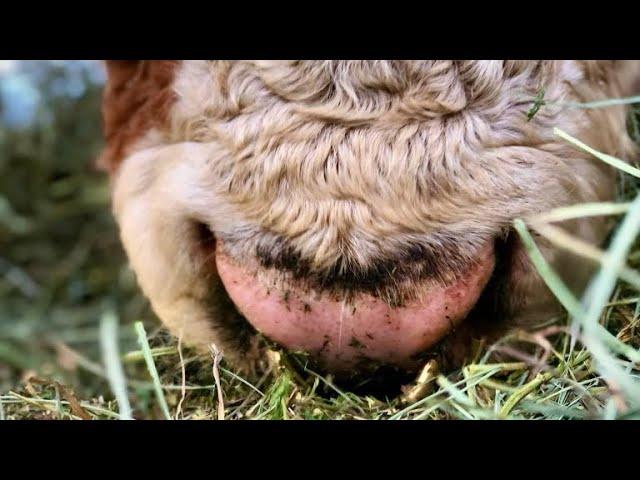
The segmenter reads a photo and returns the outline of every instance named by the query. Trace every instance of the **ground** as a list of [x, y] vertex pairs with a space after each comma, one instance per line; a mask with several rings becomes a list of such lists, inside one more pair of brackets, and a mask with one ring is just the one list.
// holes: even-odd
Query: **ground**
[[[303, 357], [283, 355], [268, 371], [249, 381], [212, 357], [198, 358], [163, 330], [137, 286], [125, 258], [110, 211], [107, 178], [91, 167], [100, 148], [99, 99], [100, 86], [88, 80], [83, 94], [71, 95], [55, 93], [56, 80], [66, 76], [51, 66], [38, 85], [46, 100], [32, 126], [0, 130], [0, 419], [117, 418], [121, 415], [142, 419], [182, 418], [187, 419], [402, 419], [483, 418], [540, 419], [640, 418], [640, 275], [640, 245], [637, 241], [639, 206], [621, 204], [635, 199], [640, 189], [637, 170], [620, 174], [619, 206], [606, 207], [622, 222], [611, 238], [609, 260], [620, 254], [629, 268], [618, 276], [608, 260], [592, 282], [583, 313], [574, 298], [562, 297], [568, 309], [576, 313], [577, 320], [554, 319], [534, 333], [516, 333], [493, 345], [476, 344], [476, 355], [464, 368], [441, 376], [431, 363], [422, 374], [423, 384], [394, 398], [358, 395], [340, 390], [331, 379], [306, 369]], [[559, 296], [564, 293], [550, 272], [544, 274]], [[639, 140], [636, 117], [632, 117], [631, 132]], [[525, 236], [530, 226], [520, 226]], [[524, 353], [523, 345], [535, 347]]]

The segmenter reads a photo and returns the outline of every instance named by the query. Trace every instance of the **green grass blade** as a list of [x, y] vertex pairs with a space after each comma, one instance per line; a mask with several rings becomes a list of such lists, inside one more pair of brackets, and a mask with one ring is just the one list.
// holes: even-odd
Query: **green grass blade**
[[567, 206], [557, 208], [547, 212], [530, 217], [530, 222], [550, 223], [563, 221], [592, 216], [601, 216], [622, 214], [627, 212], [631, 202], [618, 203], [614, 202], [593, 202]]
[[133, 419], [132, 412], [127, 393], [127, 384], [122, 366], [119, 359], [118, 344], [118, 319], [113, 311], [107, 311], [102, 315], [100, 325], [100, 342], [102, 351], [102, 355], [107, 379], [116, 399], [119, 409], [120, 420], [129, 420]]
[[602, 310], [606, 305], [615, 287], [619, 271], [626, 266], [626, 259], [633, 244], [640, 233], [640, 194], [630, 205], [629, 210], [613, 238], [611, 245], [603, 259], [602, 267], [596, 276], [589, 290], [588, 306], [586, 320], [588, 326], [596, 323]]
[[560, 129], [554, 127], [554, 133], [565, 140], [579, 148], [593, 155], [604, 162], [618, 169], [635, 177], [640, 178], [640, 169], [636, 168], [621, 160], [610, 155], [602, 153], [592, 148]]
[[[544, 258], [521, 218], [514, 221], [514, 227], [520, 236], [533, 264], [545, 283], [563, 306], [570, 314], [575, 319], [583, 319], [586, 313], [583, 307], [566, 285]], [[634, 361], [638, 361], [640, 357], [640, 353], [619, 340], [609, 332], [601, 325], [598, 322], [595, 328], [600, 338], [608, 347]]]
[[[549, 240], [555, 245], [576, 255], [589, 259], [594, 262], [601, 264], [607, 260], [607, 253], [602, 251], [596, 247], [581, 239], [570, 234], [561, 228], [546, 224], [532, 223], [532, 227], [540, 234]], [[618, 272], [618, 276], [625, 281], [640, 291], [640, 274], [639, 272], [624, 265]]]
[[[122, 362], [127, 363], [133, 363], [138, 362], [144, 360], [144, 352], [141, 350], [137, 350], [128, 352], [122, 356]], [[176, 355], [178, 351], [176, 347], [171, 346], [167, 347], [162, 347], [152, 348], [151, 352], [153, 358], [167, 355]]]
[[628, 212], [614, 236], [601, 268], [592, 281], [585, 295], [586, 313], [577, 319], [583, 328], [585, 345], [588, 347], [597, 363], [599, 369], [605, 377], [616, 383], [629, 399], [635, 402], [640, 402], [640, 383], [632, 379], [619, 364], [616, 358], [607, 351], [605, 341], [602, 337], [599, 320], [616, 286], [619, 271], [625, 265], [627, 257], [632, 246], [640, 233], [640, 194], [631, 204]]
[[614, 106], [635, 104], [640, 103], [640, 96], [630, 96], [632, 97], [615, 98], [581, 103], [573, 102], [554, 103], [550, 102], [547, 104], [551, 105], [564, 106], [572, 108], [585, 109], [601, 108]]
[[583, 310], [580, 303], [562, 280], [547, 262], [529, 232], [523, 220], [521, 219], [515, 219], [513, 223], [515, 229], [520, 236], [523, 244], [528, 253], [531, 260], [544, 282], [554, 294], [566, 310], [574, 316], [582, 316]]
[[172, 419], [162, 388], [161, 382], [154, 362], [153, 357], [147, 338], [146, 332], [142, 323], [142, 322], [137, 321], [134, 326], [138, 336], [138, 341], [143, 353], [148, 370], [152, 378], [156, 395], [165, 419], [170, 420]]

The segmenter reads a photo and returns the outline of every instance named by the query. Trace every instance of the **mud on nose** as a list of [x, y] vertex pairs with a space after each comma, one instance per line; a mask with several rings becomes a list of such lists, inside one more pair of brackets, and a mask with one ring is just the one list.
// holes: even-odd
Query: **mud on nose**
[[482, 250], [476, 263], [462, 276], [450, 284], [444, 286], [434, 281], [428, 281], [416, 286], [415, 298], [401, 306], [393, 306], [368, 293], [355, 293], [347, 300], [328, 293], [289, 285], [280, 287], [271, 271], [253, 273], [223, 253], [223, 249], [217, 249], [216, 258], [218, 272], [232, 301], [249, 322], [261, 333], [289, 350], [306, 352], [327, 370], [343, 374], [359, 368], [367, 361], [411, 370], [417, 366], [417, 356], [437, 343], [461, 321], [476, 303], [494, 268], [494, 254], [492, 245]]

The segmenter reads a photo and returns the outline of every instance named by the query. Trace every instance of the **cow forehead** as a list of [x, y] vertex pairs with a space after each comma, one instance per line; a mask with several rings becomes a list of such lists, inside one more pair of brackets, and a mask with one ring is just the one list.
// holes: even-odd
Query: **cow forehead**
[[[126, 155], [148, 147], [185, 142], [217, 142], [229, 153], [213, 166], [213, 174], [226, 188], [229, 198], [268, 223], [275, 215], [255, 212], [268, 204], [274, 213], [277, 199], [291, 195], [331, 211], [365, 217], [361, 204], [398, 205], [419, 201], [435, 212], [438, 208], [428, 201], [456, 196], [459, 207], [447, 215], [475, 208], [478, 202], [501, 191], [509, 201], [514, 196], [527, 197], [528, 177], [543, 179], [539, 172], [547, 170], [545, 160], [554, 163], [554, 155], [540, 155], [541, 147], [555, 142], [548, 127], [559, 121], [559, 108], [547, 107], [528, 123], [526, 114], [536, 93], [544, 85], [548, 101], [566, 98], [570, 86], [585, 75], [577, 62], [535, 61], [124, 61], [108, 63], [109, 77], [103, 108], [107, 146], [101, 160], [113, 172]], [[404, 223], [424, 222], [424, 215], [408, 215]], [[347, 207], [335, 209], [335, 201]]]
[[[510, 61], [280, 61], [129, 61], [107, 61], [108, 79], [104, 94], [103, 109], [104, 130], [107, 144], [101, 159], [102, 166], [113, 172], [125, 156], [138, 148], [137, 143], [152, 130], [159, 130], [168, 141], [198, 140], [212, 135], [211, 128], [222, 128], [215, 123], [246, 116], [238, 133], [239, 143], [250, 141], [253, 131], [262, 129], [263, 137], [271, 137], [279, 130], [294, 128], [285, 118], [294, 111], [296, 121], [319, 118], [352, 126], [375, 123], [393, 126], [451, 115], [469, 108], [486, 109], [498, 104], [503, 97], [530, 97], [546, 77], [567, 80], [582, 75], [576, 65], [556, 62]], [[265, 113], [260, 117], [250, 113], [261, 110]]]
[[579, 70], [556, 62], [460, 61], [244, 61], [236, 62], [196, 61], [181, 64], [173, 86], [177, 99], [171, 113], [170, 141], [218, 142], [229, 154], [213, 167], [213, 174], [227, 186], [228, 195], [251, 211], [267, 204], [273, 213], [276, 200], [290, 195], [336, 213], [333, 202], [346, 202], [348, 211], [369, 200], [379, 206], [387, 204], [454, 195], [461, 199], [465, 190], [477, 201], [500, 190], [527, 196], [522, 189], [533, 185], [524, 181], [536, 166], [542, 167], [553, 155], [543, 156], [532, 169], [533, 155], [540, 157], [539, 146], [554, 141], [550, 127], [558, 118], [558, 108], [548, 107], [529, 123], [526, 115], [541, 84], [546, 86], [548, 99], [562, 98], [567, 92], [566, 81], [579, 79]]

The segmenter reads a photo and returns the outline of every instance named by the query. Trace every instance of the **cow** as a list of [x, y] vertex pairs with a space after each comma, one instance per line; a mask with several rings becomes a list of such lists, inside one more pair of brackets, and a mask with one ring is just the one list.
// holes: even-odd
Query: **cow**
[[[614, 199], [616, 172], [609, 166], [554, 136], [556, 126], [596, 149], [624, 159], [636, 158], [636, 147], [627, 134], [625, 106], [591, 109], [567, 108], [566, 104], [637, 94], [640, 61], [485, 60], [171, 61], [106, 61], [107, 79], [102, 104], [105, 144], [99, 163], [111, 177], [113, 210], [127, 255], [141, 288], [166, 328], [202, 353], [214, 344], [237, 369], [251, 371], [264, 357], [269, 345], [306, 353], [318, 368], [343, 377], [388, 366], [415, 372], [431, 350], [452, 351], [451, 358], [463, 358], [471, 340], [513, 328], [529, 328], [561, 312], [560, 306], [533, 266], [512, 226], [514, 218], [526, 218], [559, 206]], [[574, 292], [581, 292], [592, 273], [592, 265], [537, 238], [542, 254]], [[602, 244], [611, 227], [604, 218], [592, 217], [563, 223], [568, 231], [590, 244]], [[545, 103], [531, 116], [532, 101], [543, 92]]]

